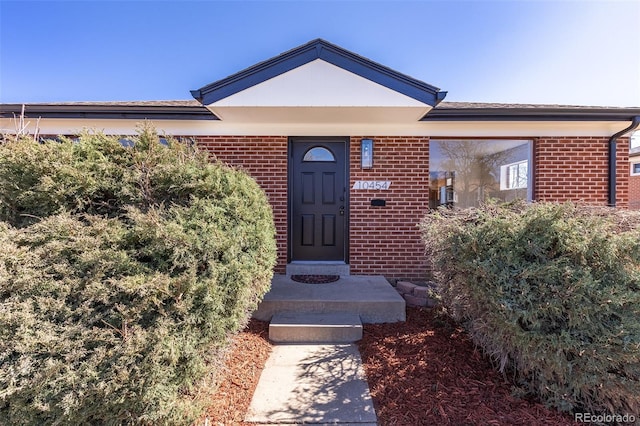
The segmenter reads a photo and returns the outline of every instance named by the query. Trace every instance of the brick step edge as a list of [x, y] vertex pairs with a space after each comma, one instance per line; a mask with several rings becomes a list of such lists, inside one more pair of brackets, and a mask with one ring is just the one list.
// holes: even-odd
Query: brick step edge
[[395, 285], [396, 290], [404, 299], [408, 306], [421, 307], [428, 307], [430, 308], [436, 306], [437, 301], [430, 296], [433, 286], [420, 286], [407, 281], [398, 281]]

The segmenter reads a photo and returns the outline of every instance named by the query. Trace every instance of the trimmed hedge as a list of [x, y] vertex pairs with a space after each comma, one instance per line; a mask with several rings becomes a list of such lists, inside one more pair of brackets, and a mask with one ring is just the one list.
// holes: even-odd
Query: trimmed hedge
[[508, 370], [514, 374], [521, 392], [539, 397], [548, 405], [563, 411], [586, 412], [624, 415], [640, 413], [640, 250], [639, 214], [633, 212], [568, 204], [515, 203], [506, 205], [489, 204], [477, 209], [435, 211], [427, 215], [421, 225], [428, 255], [432, 263], [434, 278], [439, 282], [442, 301], [449, 314], [465, 324], [473, 339], [499, 366], [500, 371]]
[[13, 141], [0, 146], [0, 228], [0, 419], [10, 424], [191, 424], [201, 413], [230, 336], [241, 329], [269, 287], [276, 254], [272, 213], [264, 193], [247, 174], [213, 162], [185, 145], [171, 140], [167, 148], [158, 143], [158, 136], [149, 126], [142, 128], [133, 148], [123, 148], [115, 137], [86, 133], [76, 142], [65, 140], [37, 144], [32, 141]]

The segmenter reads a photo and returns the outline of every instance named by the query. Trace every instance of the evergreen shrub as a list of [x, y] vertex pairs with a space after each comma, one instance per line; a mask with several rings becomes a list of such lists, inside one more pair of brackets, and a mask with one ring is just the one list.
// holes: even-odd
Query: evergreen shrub
[[490, 355], [501, 371], [509, 371], [516, 379], [519, 393], [537, 396], [548, 405], [563, 411], [598, 413], [618, 415], [640, 414], [640, 249], [639, 215], [635, 212], [571, 204], [536, 203], [528, 205], [519, 202], [505, 205], [488, 204], [476, 209], [444, 209], [430, 212], [420, 224], [426, 249], [444, 306], [455, 319], [465, 324], [474, 342]]
[[77, 141], [63, 139], [39, 144], [31, 140], [9, 141], [0, 145], [0, 384], [0, 424], [189, 424], [201, 414], [209, 386], [213, 387], [229, 337], [241, 329], [269, 287], [275, 262], [274, 226], [271, 210], [263, 190], [246, 174], [216, 162], [210, 163], [204, 155], [174, 140], [166, 147], [158, 143], [158, 135], [146, 125], [134, 139], [134, 147], [124, 148], [115, 137], [86, 133]]

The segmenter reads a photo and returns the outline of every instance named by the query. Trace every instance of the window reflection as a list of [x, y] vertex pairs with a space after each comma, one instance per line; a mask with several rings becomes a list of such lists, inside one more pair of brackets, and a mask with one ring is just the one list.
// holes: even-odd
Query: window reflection
[[429, 206], [434, 209], [442, 205], [464, 207], [475, 207], [487, 199], [491, 198], [507, 201], [518, 199], [531, 199], [530, 171], [531, 141], [517, 140], [431, 140], [430, 145], [430, 179]]

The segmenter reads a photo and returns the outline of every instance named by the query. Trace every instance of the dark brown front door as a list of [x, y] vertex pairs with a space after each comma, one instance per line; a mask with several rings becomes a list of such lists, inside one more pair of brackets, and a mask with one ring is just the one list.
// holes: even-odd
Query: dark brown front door
[[346, 141], [339, 138], [296, 138], [291, 141], [290, 185], [291, 229], [291, 260], [345, 261], [345, 240], [347, 205], [347, 183]]

